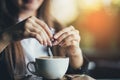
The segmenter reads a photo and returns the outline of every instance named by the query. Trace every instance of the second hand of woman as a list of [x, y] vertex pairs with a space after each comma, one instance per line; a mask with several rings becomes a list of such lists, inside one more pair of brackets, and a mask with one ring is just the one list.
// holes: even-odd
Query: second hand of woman
[[54, 35], [55, 40], [53, 44], [54, 45], [60, 45], [60, 46], [65, 48], [65, 49], [68, 54], [67, 54], [70, 58], [71, 62], [70, 60], [71, 63], [71, 66], [73, 66], [73, 68], [80, 68], [80, 66], [81, 66], [83, 62], [83, 58], [81, 58], [82, 54], [80, 47], [79, 48], [80, 38], [79, 31], [77, 30], [72, 26], [65, 28]]

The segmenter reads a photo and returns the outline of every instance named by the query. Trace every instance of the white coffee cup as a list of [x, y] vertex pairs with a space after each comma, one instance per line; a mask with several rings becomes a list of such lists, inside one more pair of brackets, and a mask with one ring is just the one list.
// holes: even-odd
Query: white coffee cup
[[[53, 56], [55, 57], [44, 57], [36, 58], [36, 61], [34, 62], [29, 62], [27, 66], [28, 70], [35, 75], [40, 76], [47, 79], [61, 79], [65, 74], [68, 68], [69, 62], [69, 58], [67, 57], [59, 57], [55, 56], [57, 57]], [[31, 71], [29, 68], [30, 64], [33, 64], [35, 68], [35, 71]]]

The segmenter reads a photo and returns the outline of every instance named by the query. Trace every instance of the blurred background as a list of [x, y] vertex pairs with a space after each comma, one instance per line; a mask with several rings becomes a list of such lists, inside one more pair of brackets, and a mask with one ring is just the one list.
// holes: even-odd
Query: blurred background
[[88, 72], [89, 70], [89, 75], [90, 75], [95, 78], [120, 78], [120, 0], [52, 0], [51, 7], [51, 12], [56, 18], [59, 21], [66, 26], [71, 25], [76, 26], [74, 27], [80, 31], [81, 38], [81, 42], [80, 45], [84, 54], [87, 56], [90, 62], [89, 63]]

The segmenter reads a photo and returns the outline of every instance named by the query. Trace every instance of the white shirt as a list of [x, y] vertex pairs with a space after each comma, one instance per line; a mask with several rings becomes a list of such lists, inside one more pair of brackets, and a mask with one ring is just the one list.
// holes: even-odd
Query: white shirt
[[47, 47], [42, 45], [34, 38], [27, 38], [29, 39], [25, 39], [21, 40], [21, 44], [23, 48], [23, 50], [25, 57], [26, 64], [31, 61], [35, 61], [35, 57], [36, 58], [43, 56], [48, 56]]

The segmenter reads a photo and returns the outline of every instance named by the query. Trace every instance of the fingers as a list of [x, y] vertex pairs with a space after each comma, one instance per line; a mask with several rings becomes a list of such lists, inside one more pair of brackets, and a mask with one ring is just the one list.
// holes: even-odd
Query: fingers
[[38, 34], [34, 32], [30, 32], [30, 36], [36, 38], [39, 42], [39, 43], [43, 45], [43, 41], [42, 37]]
[[[48, 26], [42, 21], [34, 17], [30, 17], [26, 20], [25, 25], [25, 30], [24, 35], [27, 37], [33, 37], [37, 39], [40, 43], [46, 46], [48, 45], [52, 46], [53, 45], [61, 45], [61, 46], [66, 45], [66, 46], [71, 45], [75, 45], [75, 43], [78, 43], [79, 45], [80, 40], [79, 31], [77, 30], [72, 26], [65, 28], [57, 33], [53, 36], [52, 35], [52, 34]], [[53, 43], [51, 42], [52, 38], [56, 39], [55, 40]]]
[[57, 38], [55, 42], [52, 44], [54, 45], [67, 46], [79, 44], [80, 40], [79, 31], [75, 29], [73, 28], [75, 27], [69, 27], [67, 28], [66, 28], [62, 30], [56, 34], [55, 35], [54, 37]]
[[62, 30], [56, 34], [54, 36], [55, 40], [56, 39], [64, 33], [67, 32], [74, 30], [75, 30], [73, 26], [71, 26]]
[[40, 35], [41, 35], [41, 36], [43, 40], [43, 45], [47, 46], [48, 45], [52, 45], [52, 44], [49, 37], [46, 32], [40, 25], [35, 23], [34, 21], [32, 24], [34, 26], [32, 30], [31, 31], [35, 32]]
[[49, 27], [46, 25], [48, 24], [46, 24], [41, 20], [34, 17], [32, 18], [34, 18], [36, 23], [40, 25], [46, 32], [51, 39], [53, 36], [51, 32]]
[[29, 18], [26, 22], [26, 26], [25, 29], [26, 29], [24, 34], [28, 36], [29, 37], [33, 37], [37, 39], [41, 44], [46, 46], [49, 45], [51, 46], [52, 44], [50, 40], [50, 36], [48, 34], [49, 31], [50, 34], [50, 30], [47, 32], [46, 32], [45, 28], [43, 28], [40, 24], [36, 23], [34, 19], [33, 18]]
[[50, 41], [47, 41], [47, 39], [44, 39], [46, 38], [34, 32], [30, 32], [31, 37], [32, 37], [36, 38], [39, 42], [41, 44], [46, 46], [49, 45], [51, 46], [52, 45]]
[[59, 45], [62, 47], [71, 46], [72, 45], [79, 46], [79, 42], [76, 37], [71, 35], [72, 36], [69, 36], [66, 38], [61, 42], [60, 43]]

